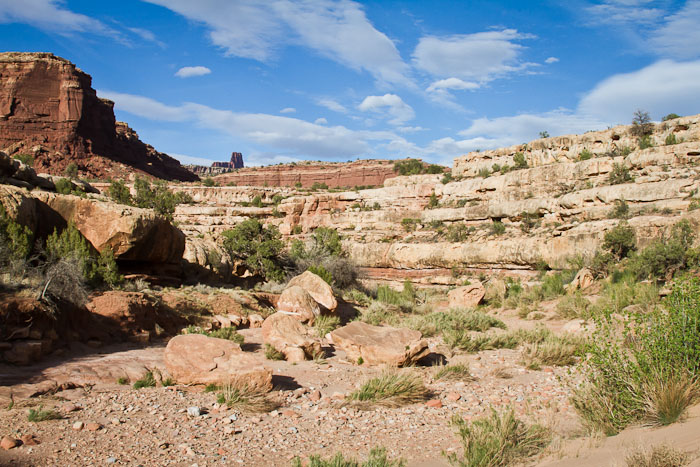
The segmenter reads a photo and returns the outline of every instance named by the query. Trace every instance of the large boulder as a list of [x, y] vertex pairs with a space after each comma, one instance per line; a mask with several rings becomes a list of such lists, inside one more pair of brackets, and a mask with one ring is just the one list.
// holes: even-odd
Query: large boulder
[[428, 344], [419, 331], [403, 328], [383, 327], [370, 325], [366, 323], [356, 321], [331, 332], [331, 339], [335, 347], [343, 350], [350, 361], [357, 361], [361, 358], [363, 362], [372, 365], [386, 364], [396, 366], [409, 365], [429, 354]]
[[298, 286], [307, 291], [315, 301], [330, 311], [336, 310], [337, 302], [330, 285], [317, 275], [308, 270], [300, 275], [295, 277], [289, 282], [288, 287]]
[[476, 281], [468, 285], [451, 290], [448, 294], [449, 306], [452, 308], [472, 308], [477, 306], [483, 299], [485, 295], [485, 290], [481, 282]]
[[73, 222], [81, 233], [98, 252], [108, 248], [112, 249], [117, 260], [134, 261], [142, 263], [179, 263], [182, 257], [185, 245], [185, 235], [163, 217], [150, 210], [121, 205], [111, 202], [98, 201], [71, 195], [63, 195], [45, 192], [39, 192], [36, 197], [54, 211], [66, 222]]
[[577, 290], [581, 290], [586, 289], [591, 286], [595, 282], [595, 278], [592, 271], [588, 268], [581, 268], [577, 273], [571, 283], [567, 285], [567, 292], [574, 292]]
[[284, 290], [280, 296], [277, 303], [277, 311], [283, 313], [295, 316], [299, 321], [312, 323], [320, 313], [320, 309], [318, 304], [308, 292], [299, 286], [294, 285]]
[[243, 352], [238, 344], [227, 340], [210, 337], [198, 334], [179, 335], [171, 339], [166, 347], [164, 357], [168, 373], [178, 382], [184, 384], [215, 384], [219, 385], [229, 383], [239, 387], [245, 385], [263, 390], [272, 390], [272, 370], [263, 365], [259, 357], [254, 354]]
[[294, 316], [278, 312], [266, 318], [262, 325], [262, 333], [264, 342], [270, 345], [276, 350], [284, 355], [286, 360], [295, 362], [313, 358], [317, 354], [321, 351], [320, 343], [315, 339], [307, 335], [305, 328]]

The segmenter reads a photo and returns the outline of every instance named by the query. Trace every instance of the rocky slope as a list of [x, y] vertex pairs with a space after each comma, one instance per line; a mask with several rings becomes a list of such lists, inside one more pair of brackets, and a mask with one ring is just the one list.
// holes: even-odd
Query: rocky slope
[[115, 121], [112, 102], [98, 97], [91, 85], [91, 77], [66, 60], [48, 53], [1, 53], [0, 58], [0, 149], [4, 148], [11, 155], [33, 156], [33, 167], [40, 172], [62, 174], [69, 164], [76, 163], [81, 176], [95, 178], [124, 177], [135, 171], [170, 180], [196, 180], [197, 176], [180, 166], [178, 161], [139, 140], [138, 135], [124, 123]]
[[[690, 210], [700, 188], [700, 115], [677, 119], [657, 125], [651, 137], [653, 147], [640, 150], [628, 127], [617, 127], [606, 131], [537, 140], [527, 145], [469, 154], [456, 160], [451, 182], [438, 175], [400, 176], [385, 180], [382, 187], [339, 192], [247, 187], [199, 187], [177, 188], [190, 192], [201, 204], [178, 207], [175, 217], [188, 238], [185, 256], [195, 261], [202, 243], [211, 247], [219, 232], [253, 216], [278, 226], [284, 235], [304, 239], [315, 227], [328, 226], [340, 230], [349, 254], [375, 278], [409, 278], [434, 283], [452, 283], [454, 273], [470, 269], [477, 273], [503, 272], [523, 275], [543, 264], [555, 269], [566, 267], [569, 259], [577, 255], [592, 255], [601, 244], [604, 234], [620, 221], [611, 214], [616, 205], [624, 202], [628, 209], [629, 222], [636, 230], [640, 246], [660, 236], [681, 219], [688, 218], [697, 226], [700, 221], [700, 211]], [[523, 151], [530, 168], [493, 172], [494, 164], [513, 166], [513, 155]], [[261, 208], [240, 206], [259, 195], [267, 205]], [[271, 204], [275, 194], [285, 198], [277, 205]], [[477, 175], [485, 167], [493, 173], [486, 177]], [[579, 156], [585, 150], [591, 154], [590, 160]], [[665, 144], [672, 134], [676, 144]]]

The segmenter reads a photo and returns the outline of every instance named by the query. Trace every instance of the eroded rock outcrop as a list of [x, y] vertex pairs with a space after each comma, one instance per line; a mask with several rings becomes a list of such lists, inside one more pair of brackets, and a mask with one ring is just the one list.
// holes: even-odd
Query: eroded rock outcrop
[[28, 154], [34, 158], [33, 167], [40, 172], [62, 174], [70, 163], [75, 163], [82, 176], [101, 178], [126, 176], [135, 171], [166, 179], [192, 181], [199, 177], [180, 166], [178, 161], [140, 141], [137, 134], [124, 123], [114, 121], [113, 102], [98, 97], [91, 85], [91, 77], [66, 60], [47, 53], [10, 53], [0, 53], [0, 149], [4, 148], [11, 154]]
[[302, 322], [309, 322], [311, 325], [320, 314], [320, 309], [318, 304], [310, 294], [300, 286], [291, 286], [284, 290], [278, 299], [276, 308], [278, 312], [292, 315]]
[[345, 351], [349, 360], [355, 362], [361, 361], [370, 365], [377, 365], [386, 364], [396, 366], [405, 366], [414, 363], [429, 353], [428, 345], [419, 331], [403, 328], [398, 328], [370, 325], [366, 323], [356, 321], [330, 332], [333, 345]]
[[318, 303], [330, 311], [335, 310], [338, 304], [333, 292], [333, 288], [320, 277], [310, 271], [305, 271], [305, 272], [291, 279], [288, 284], [288, 287], [292, 287], [297, 286], [304, 290]]
[[266, 318], [262, 325], [262, 333], [265, 344], [268, 344], [276, 350], [284, 355], [286, 360], [293, 362], [297, 362], [312, 358], [321, 352], [320, 342], [308, 335], [303, 325], [293, 316], [279, 312], [273, 314]]

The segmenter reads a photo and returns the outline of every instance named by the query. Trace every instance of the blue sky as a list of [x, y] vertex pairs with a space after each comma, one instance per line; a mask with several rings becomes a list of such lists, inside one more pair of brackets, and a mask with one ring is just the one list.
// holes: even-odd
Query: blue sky
[[48, 51], [70, 60], [91, 75], [99, 96], [114, 100], [116, 117], [132, 125], [144, 141], [184, 162], [226, 161], [232, 151], [242, 152], [248, 166], [302, 160], [346, 161], [361, 158], [417, 157], [450, 166], [454, 157], [476, 149], [487, 149], [529, 141], [545, 130], [553, 135], [583, 132], [629, 122], [636, 108], [646, 109], [657, 120], [667, 113], [700, 114], [700, 0], [670, 1], [623, 0], [499, 1], [169, 0], [124, 0], [117, 2], [77, 0], [0, 0], [0, 42], [4, 51]]

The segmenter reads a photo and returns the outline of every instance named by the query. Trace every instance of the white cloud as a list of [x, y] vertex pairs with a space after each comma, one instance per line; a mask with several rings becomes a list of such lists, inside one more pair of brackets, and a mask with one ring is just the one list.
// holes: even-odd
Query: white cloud
[[630, 121], [635, 110], [640, 108], [650, 112], [655, 119], [672, 112], [683, 115], [700, 113], [700, 61], [684, 62], [676, 62], [669, 60], [662, 60], [635, 72], [615, 75], [606, 79], [600, 83], [580, 101], [578, 113], [592, 115], [612, 123], [626, 123]]
[[651, 24], [658, 20], [664, 14], [662, 9], [647, 6], [649, 3], [653, 4], [655, 0], [606, 0], [602, 3], [589, 6], [587, 10], [593, 17], [592, 22], [618, 25], [626, 23]]
[[153, 32], [146, 29], [134, 27], [127, 27], [126, 29], [134, 34], [138, 35], [142, 39], [153, 43], [157, 45], [162, 48], [166, 48], [166, 44], [159, 40], [157, 38]]
[[503, 75], [525, 69], [533, 64], [522, 62], [519, 58], [519, 54], [524, 47], [514, 41], [535, 37], [530, 35], [519, 33], [511, 28], [498, 31], [491, 31], [472, 34], [456, 35], [440, 37], [432, 36], [422, 37], [417, 45], [413, 55], [413, 62], [416, 67], [438, 77], [445, 76], [487, 82]]
[[327, 119], [322, 117], [321, 118], [317, 118], [314, 122], [316, 124], [320, 125], [324, 125], [328, 123]]
[[99, 96], [114, 100], [116, 109], [156, 121], [185, 122], [192, 122], [200, 127], [268, 147], [284, 151], [286, 157], [317, 157], [337, 160], [357, 156], [365, 156], [373, 151], [369, 141], [389, 141], [400, 138], [391, 132], [379, 131], [354, 131], [342, 126], [324, 126], [294, 118], [265, 114], [240, 113], [227, 110], [220, 110], [194, 103], [187, 103], [177, 106], [167, 105], [147, 97], [106, 91], [98, 91]]
[[355, 70], [365, 70], [381, 82], [410, 85], [409, 68], [403, 61], [393, 42], [369, 22], [361, 5], [355, 1], [307, 0], [303, 1], [279, 0], [273, 2], [266, 0], [197, 0], [145, 0], [170, 9], [190, 19], [202, 22], [210, 29], [210, 38], [214, 44], [225, 49], [227, 54], [263, 61], [269, 60], [281, 46], [289, 44], [301, 45], [312, 49], [321, 55]]
[[427, 130], [427, 129], [420, 126], [404, 126], [400, 127], [397, 127], [396, 130], [401, 133], [413, 133]]
[[25, 23], [38, 28], [64, 34], [84, 32], [112, 35], [118, 34], [98, 20], [72, 11], [64, 7], [64, 1], [58, 0], [0, 0], [0, 23]]
[[407, 104], [397, 95], [388, 93], [382, 96], [367, 96], [358, 107], [359, 110], [364, 111], [382, 112], [386, 108], [386, 112], [393, 118], [388, 123], [399, 125], [414, 118], [415, 114], [412, 108]]
[[349, 111], [345, 107], [336, 101], [330, 98], [322, 98], [317, 101], [317, 104], [335, 112], [342, 113], [346, 113]]
[[280, 113], [284, 114], [295, 113], [296, 113], [296, 109], [291, 107], [287, 107], [282, 109], [281, 108]]
[[699, 25], [700, 19], [700, 0], [688, 0], [684, 7], [676, 13], [665, 18], [665, 23], [656, 30], [652, 32], [649, 42], [653, 49], [659, 54], [683, 59], [697, 58], [700, 54], [700, 29]]
[[175, 76], [182, 78], [186, 78], [206, 75], [211, 73], [211, 70], [209, 68], [202, 66], [190, 66], [186, 67], [181, 67], [175, 74]]
[[548, 57], [545, 61], [545, 63], [550, 64], [556, 63], [560, 61], [560, 59], [552, 56], [553, 57]]
[[210, 166], [214, 161], [213, 159], [203, 158], [181, 154], [169, 153], [170, 156], [178, 160], [184, 164], [192, 164], [197, 165]]
[[432, 83], [426, 90], [429, 92], [438, 92], [448, 90], [450, 89], [455, 90], [472, 90], [477, 89], [481, 86], [477, 83], [464, 81], [458, 78], [450, 78], [439, 80]]

